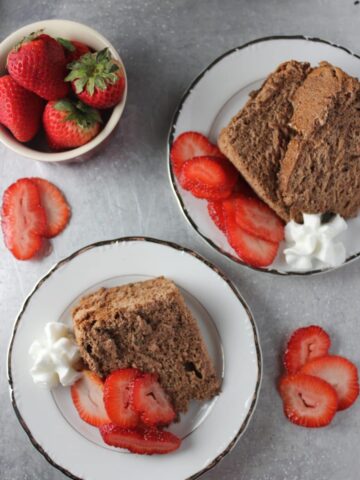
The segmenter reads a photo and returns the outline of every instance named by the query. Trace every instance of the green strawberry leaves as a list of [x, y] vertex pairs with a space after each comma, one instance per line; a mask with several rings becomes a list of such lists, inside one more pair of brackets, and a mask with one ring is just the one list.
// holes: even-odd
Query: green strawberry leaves
[[56, 39], [64, 48], [70, 52], [74, 52], [76, 49], [75, 47], [70, 40], [65, 39], [60, 37], [57, 37]]
[[68, 114], [64, 117], [64, 121], [74, 121], [80, 126], [85, 129], [91, 127], [95, 123], [102, 123], [102, 119], [99, 111], [85, 104], [79, 100], [75, 102], [68, 99], [63, 99], [58, 101], [54, 104], [54, 108], [59, 111], [65, 112]]
[[77, 94], [83, 92], [85, 88], [91, 97], [97, 89], [104, 91], [110, 85], [115, 84], [119, 79], [118, 72], [119, 74], [120, 67], [116, 61], [112, 58], [109, 48], [105, 48], [98, 52], [84, 54], [80, 59], [70, 63], [66, 66], [71, 72], [66, 76], [65, 81], [74, 82], [75, 90]]

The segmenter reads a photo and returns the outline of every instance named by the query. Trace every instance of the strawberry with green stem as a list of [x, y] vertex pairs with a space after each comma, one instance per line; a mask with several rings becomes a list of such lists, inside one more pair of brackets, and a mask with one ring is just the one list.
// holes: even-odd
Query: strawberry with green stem
[[64, 150], [78, 147], [87, 143], [95, 137], [100, 132], [102, 120], [99, 112], [78, 100], [74, 102], [68, 99], [48, 102], [45, 108], [43, 116], [43, 123], [48, 143], [51, 149], [56, 150]]
[[100, 109], [105, 109], [113, 107], [120, 102], [123, 96], [125, 88], [125, 76], [122, 68], [119, 62], [112, 57], [108, 47], [98, 52], [84, 54], [80, 59], [69, 64], [68, 68], [70, 72], [65, 79], [65, 81], [71, 82], [72, 89], [80, 100], [92, 107]]
[[24, 88], [33, 92], [47, 100], [54, 100], [65, 97], [68, 93], [69, 89], [68, 85], [64, 80], [66, 73], [66, 66], [67, 62], [63, 47], [53, 38], [45, 34], [40, 31], [32, 33], [26, 37], [12, 49], [7, 58], [7, 67], [10, 74], [15, 81]]

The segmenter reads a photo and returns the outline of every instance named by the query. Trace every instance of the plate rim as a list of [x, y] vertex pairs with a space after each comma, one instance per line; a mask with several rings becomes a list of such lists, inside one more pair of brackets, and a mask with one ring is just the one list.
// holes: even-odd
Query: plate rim
[[360, 60], [360, 56], [348, 48], [331, 41], [319, 38], [300, 34], [294, 35], [274, 35], [261, 37], [251, 40], [236, 47], [231, 48], [216, 58], [194, 78], [185, 90], [180, 99], [172, 116], [167, 141], [167, 168], [170, 184], [174, 193], [179, 207], [182, 213], [195, 231], [202, 239], [206, 243], [216, 250], [219, 254], [231, 261], [252, 270], [272, 275], [287, 276], [313, 276], [335, 271], [347, 265], [360, 257], [360, 252], [354, 254], [347, 258], [344, 263], [336, 267], [329, 267], [302, 272], [303, 271], [281, 271], [274, 268], [261, 268], [250, 265], [230, 253], [225, 251], [206, 235], [200, 231], [200, 229], [189, 213], [177, 186], [172, 168], [170, 156], [171, 147], [175, 136], [175, 128], [177, 120], [181, 112], [182, 107], [194, 88], [208, 71], [227, 56], [235, 52], [256, 44], [276, 40], [303, 40], [316, 43], [322, 43], [343, 50], [348, 54]]
[[36, 440], [21, 414], [15, 399], [14, 383], [11, 366], [12, 360], [12, 351], [18, 327], [29, 302], [34, 294], [51, 275], [79, 255], [91, 249], [103, 246], [129, 242], [148, 242], [168, 247], [191, 255], [211, 269], [225, 281], [242, 305], [249, 319], [254, 338], [254, 342], [258, 372], [254, 391], [249, 409], [237, 433], [224, 450], [207, 465], [202, 469], [184, 480], [195, 480], [215, 467], [233, 449], [248, 426], [256, 408], [259, 397], [263, 374], [263, 364], [259, 333], [252, 313], [248, 305], [235, 285], [220, 268], [193, 250], [170, 241], [158, 239], [153, 237], [145, 236], [127, 236], [106, 240], [99, 241], [86, 245], [54, 264], [39, 280], [31, 290], [23, 302], [17, 315], [13, 326], [7, 353], [7, 377], [11, 403], [17, 418], [31, 443], [36, 449], [47, 461], [51, 466], [60, 471], [65, 475], [73, 480], [87, 480], [84, 478], [78, 477], [52, 459], [50, 455]]

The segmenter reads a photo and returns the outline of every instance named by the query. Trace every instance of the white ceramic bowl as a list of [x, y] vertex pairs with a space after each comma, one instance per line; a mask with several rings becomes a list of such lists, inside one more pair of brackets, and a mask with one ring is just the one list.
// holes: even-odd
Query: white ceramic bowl
[[114, 108], [104, 127], [98, 135], [88, 143], [78, 148], [62, 152], [53, 153], [37, 150], [17, 141], [8, 130], [0, 125], [0, 141], [9, 148], [20, 155], [39, 161], [54, 162], [81, 160], [85, 159], [99, 147], [110, 135], [118, 123], [124, 110], [127, 94], [127, 79], [124, 65], [118, 53], [109, 41], [99, 33], [86, 25], [72, 21], [55, 19], [57, 20], [45, 20], [27, 25], [14, 32], [1, 42], [0, 47], [0, 75], [5, 74], [7, 55], [16, 43], [20, 41], [23, 37], [37, 30], [44, 29], [45, 33], [55, 37], [61, 37], [83, 42], [95, 50], [100, 50], [106, 47], [110, 49], [111, 54], [119, 61], [124, 71], [126, 83], [125, 89], [122, 101], [117, 105]]

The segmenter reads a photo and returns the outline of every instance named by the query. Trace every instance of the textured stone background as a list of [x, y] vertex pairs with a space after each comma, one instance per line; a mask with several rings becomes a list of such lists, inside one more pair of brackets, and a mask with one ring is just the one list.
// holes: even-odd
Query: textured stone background
[[53, 242], [53, 254], [39, 262], [16, 262], [0, 243], [0, 480], [58, 480], [66, 478], [51, 467], [31, 445], [16, 419], [9, 401], [6, 374], [6, 352], [14, 319], [23, 300], [34, 284], [55, 262], [88, 243], [125, 235], [142, 234], [175, 241], [196, 250], [220, 266], [235, 282], [252, 309], [259, 329], [264, 357], [264, 377], [259, 403], [251, 424], [236, 448], [220, 465], [202, 478], [209, 480], [326, 480], [358, 480], [360, 468], [359, 442], [360, 420], [360, 400], [351, 410], [338, 415], [329, 428], [313, 431], [295, 427], [284, 419], [275, 384], [279, 371], [279, 354], [286, 336], [295, 327], [313, 322], [324, 325], [333, 336], [334, 350], [360, 363], [360, 330], [359, 313], [360, 261], [339, 271], [315, 278], [278, 278], [251, 271], [222, 258], [197, 236], [180, 213], [167, 178], [165, 145], [170, 119], [180, 96], [189, 83], [208, 63], [228, 49], [258, 37], [276, 34], [303, 34], [331, 40], [360, 53], [359, 41], [360, 7], [354, 0], [170, 0], [147, 1], [137, 0], [42, 0], [0, 0], [0, 37], [3, 38], [24, 24], [47, 18], [61, 18], [77, 20], [98, 29], [116, 46], [126, 64], [130, 88], [125, 114], [112, 141], [101, 153], [86, 163], [68, 166], [38, 164], [20, 157], [0, 146], [0, 193], [20, 176], [42, 176], [54, 181], [64, 190], [73, 208], [73, 217], [69, 228]]

